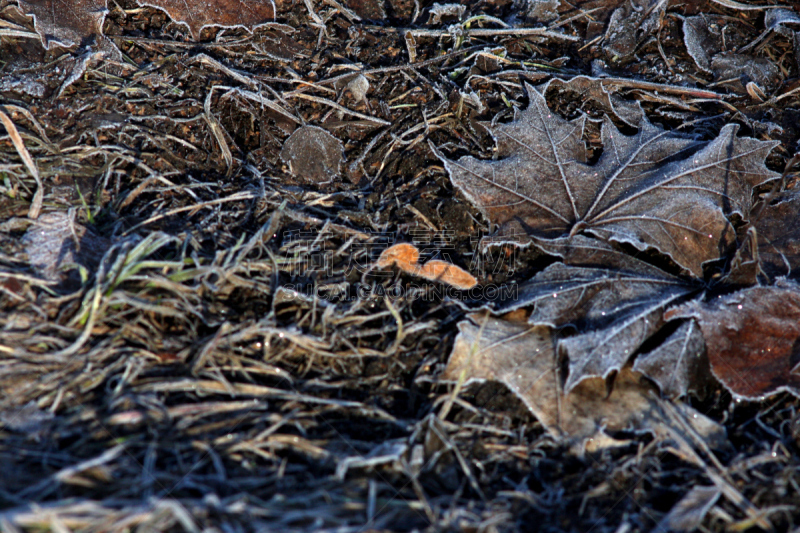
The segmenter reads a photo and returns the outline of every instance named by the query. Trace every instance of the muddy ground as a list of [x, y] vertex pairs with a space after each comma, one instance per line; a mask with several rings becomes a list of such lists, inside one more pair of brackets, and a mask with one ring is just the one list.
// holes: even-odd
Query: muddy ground
[[[608, 30], [618, 1], [560, 2], [554, 14], [535, 12], [536, 2], [479, 1], [436, 19], [431, 1], [387, 0], [380, 10], [370, 3], [284, 1], [274, 24], [256, 30], [205, 28], [197, 39], [163, 12], [125, 0], [110, 2], [102, 35], [71, 49], [43, 46], [13, 1], [1, 0], [0, 18], [30, 34], [0, 34], [0, 100], [39, 170], [39, 188], [7, 132], [0, 136], [0, 525], [3, 531], [207, 530], [212, 531], [651, 531], [695, 485], [710, 486], [722, 474], [737, 490], [696, 509], [701, 531], [792, 530], [800, 525], [800, 402], [787, 392], [761, 402], [737, 402], [721, 387], [685, 401], [725, 426], [730, 444], [695, 462], [647, 435], [631, 435], [627, 445], [581, 455], [546, 432], [515, 396], [494, 382], [467, 388], [454, 398], [452, 386], [438, 382], [462, 317], [481, 302], [442, 295], [433, 285], [395, 271], [368, 268], [392, 242], [413, 242], [478, 276], [482, 285], [520, 282], [553, 260], [530, 249], [504, 251], [506, 260], [482, 270], [477, 242], [493, 228], [453, 186], [432, 145], [448, 156], [492, 157], [493, 141], [485, 123], [508, 122], [528, 101], [528, 85], [583, 75], [606, 79], [620, 99], [640, 102], [649, 120], [672, 130], [694, 121], [692, 133], [709, 140], [727, 123], [740, 124], [740, 134], [778, 142], [766, 165], [780, 173], [798, 147], [800, 107], [800, 25], [790, 21], [766, 30], [764, 9], [743, 10], [731, 2], [668, 2], [655, 23], [632, 7], [621, 35]], [[302, 167], [322, 156], [300, 151], [291, 167], [281, 155], [288, 137], [302, 125], [319, 126], [341, 142], [345, 160], [330, 173]], [[609, 111], [589, 96], [568, 89], [547, 91], [549, 106], [562, 116], [600, 118]], [[682, 21], [699, 13], [707, 17], [707, 51], [719, 46], [724, 59], [707, 68], [687, 51]], [[37, 189], [43, 193], [39, 219], [29, 217]], [[521, 35], [514, 28], [548, 28], [550, 33]], [[509, 30], [491, 36], [468, 33], [480, 28]], [[599, 148], [598, 121], [586, 141]], [[614, 122], [627, 134], [636, 130], [615, 115]]]

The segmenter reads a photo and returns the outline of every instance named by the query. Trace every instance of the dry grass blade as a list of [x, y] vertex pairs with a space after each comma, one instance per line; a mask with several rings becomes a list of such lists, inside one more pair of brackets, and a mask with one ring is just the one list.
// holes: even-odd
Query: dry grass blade
[[7, 114], [0, 108], [0, 118], [14, 146], [29, 172], [34, 179], [37, 187], [28, 212], [29, 219], [37, 219], [41, 211], [44, 193], [41, 179], [37, 168], [20, 135], [16, 127]]
[[208, 91], [204, 104], [205, 113], [204, 117], [210, 128], [214, 137], [216, 140], [228, 168], [228, 173], [232, 172], [233, 157], [224, 132], [219, 122], [214, 115], [211, 109], [211, 100], [215, 86]]
[[307, 100], [329, 106], [334, 109], [342, 113], [347, 114], [372, 123], [385, 126], [391, 125], [391, 122], [375, 117], [370, 116], [356, 111], [351, 110], [326, 98], [309, 95], [302, 93], [295, 92], [288, 96], [296, 98]]

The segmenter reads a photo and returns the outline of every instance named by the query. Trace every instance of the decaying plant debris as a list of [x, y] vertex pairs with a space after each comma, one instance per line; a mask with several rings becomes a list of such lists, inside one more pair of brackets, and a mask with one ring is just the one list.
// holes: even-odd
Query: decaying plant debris
[[202, 12], [181, 1], [0, 0], [0, 440], [0, 528], [7, 531], [160, 529], [397, 531], [424, 530], [542, 531], [791, 530], [800, 526], [797, 356], [798, 176], [793, 159], [800, 137], [800, 12], [774, 2], [633, 0], [440, 2], [334, 0], [261, 1], [213, 0]]

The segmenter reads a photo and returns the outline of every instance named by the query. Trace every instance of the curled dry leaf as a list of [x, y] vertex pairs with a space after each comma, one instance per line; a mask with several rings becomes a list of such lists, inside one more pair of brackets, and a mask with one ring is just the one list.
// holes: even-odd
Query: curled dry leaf
[[467, 8], [466, 6], [455, 3], [446, 3], [444, 4], [436, 3], [429, 9], [429, 17], [426, 23], [428, 25], [434, 25], [441, 24], [446, 21], [451, 21], [454, 19], [458, 21], [462, 20]]
[[732, 259], [727, 274], [722, 278], [722, 282], [729, 286], [751, 286], [757, 284], [759, 275], [762, 273], [759, 250], [757, 231], [754, 227], [749, 227], [745, 233], [742, 241]]
[[[579, 447], [599, 448], [621, 442], [609, 437], [611, 432], [648, 432], [664, 438], [668, 433], [665, 429], [668, 420], [661, 411], [657, 391], [636, 373], [624, 368], [616, 378], [613, 390], [609, 395], [604, 380], [597, 378], [583, 381], [566, 395], [561, 388], [556, 355], [550, 328], [488, 317], [476, 313], [458, 324], [459, 333], [442, 380], [469, 382], [489, 380], [503, 383], [524, 403], [551, 434], [566, 439]], [[721, 439], [725, 432], [710, 420], [688, 407], [678, 404], [696, 430], [713, 442]]]
[[656, 530], [661, 531], [685, 532], [698, 531], [705, 516], [716, 503], [722, 493], [718, 486], [695, 486], [681, 499], [659, 523]]
[[711, 60], [708, 54], [720, 52], [721, 46], [721, 37], [720, 32], [712, 33], [711, 28], [724, 27], [724, 18], [706, 14], [701, 15], [684, 17], [682, 26], [684, 37], [684, 41], [687, 51], [699, 68], [707, 72], [711, 73]]
[[693, 317], [698, 321], [704, 337], [711, 369], [716, 378], [735, 396], [752, 400], [758, 400], [782, 391], [788, 391], [800, 397], [800, 374], [797, 367], [800, 362], [800, 287], [792, 283], [783, 282], [774, 287], [753, 287], [717, 299], [708, 303], [692, 302], [669, 311], [667, 317]]
[[384, 268], [395, 265], [407, 274], [418, 276], [431, 281], [441, 282], [462, 290], [469, 290], [477, 285], [477, 280], [470, 274], [456, 265], [439, 260], [431, 260], [422, 265], [419, 264], [419, 251], [414, 245], [406, 243], [399, 243], [383, 251], [374, 266], [380, 268]]
[[776, 9], [770, 9], [765, 13], [764, 22], [767, 31], [771, 31], [775, 30], [788, 35], [789, 31], [785, 26], [790, 25], [795, 28], [800, 27], [800, 16], [797, 12], [790, 9], [780, 8]]
[[207, 27], [240, 27], [250, 30], [256, 27], [273, 21], [276, 13], [276, 4], [274, 0], [205, 0], [201, 2], [189, 2], [182, 0], [136, 0], [139, 5], [154, 7], [163, 10], [173, 20], [188, 27], [194, 39], [198, 39], [202, 30]]
[[529, 235], [552, 239], [583, 234], [632, 245], [641, 251], [653, 247], [696, 276], [702, 277], [704, 263], [716, 259], [734, 245], [734, 232], [726, 216], [736, 212], [744, 217], [750, 212], [752, 187], [779, 177], [764, 166], [764, 160], [776, 143], [736, 137], [737, 125], [726, 125], [715, 140], [703, 143], [665, 131], [643, 119], [635, 136], [624, 136], [607, 118], [602, 127], [603, 152], [596, 164], [588, 165], [583, 139], [584, 116], [568, 122], [552, 112], [541, 93], [527, 84], [531, 102], [526, 110], [518, 113], [514, 121], [496, 128], [498, 160], [485, 161], [466, 156], [454, 161], [441, 157], [454, 184], [493, 224], [499, 225], [498, 235], [516, 243], [520, 236]]
[[775, 9], [770, 9], [765, 13], [764, 20], [765, 29], [759, 37], [740, 50], [741, 51], [752, 49], [758, 44], [762, 42], [770, 33], [774, 31], [779, 34], [789, 37], [793, 37], [794, 31], [789, 26], [797, 27], [800, 26], [800, 16], [790, 9], [779, 8]]

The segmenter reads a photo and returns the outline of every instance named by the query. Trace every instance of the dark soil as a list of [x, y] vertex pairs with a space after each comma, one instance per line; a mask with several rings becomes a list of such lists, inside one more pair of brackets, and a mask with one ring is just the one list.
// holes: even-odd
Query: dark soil
[[[281, 2], [275, 26], [204, 30], [199, 41], [160, 11], [123, 0], [110, 2], [103, 34], [122, 54], [95, 55], [72, 84], [63, 83], [85, 49], [44, 48], [38, 39], [0, 34], [0, 103], [16, 126], [40, 173], [44, 195], [39, 225], [27, 217], [37, 187], [8, 135], [0, 136], [0, 525], [3, 531], [65, 530], [312, 531], [652, 531], [692, 486], [713, 484], [712, 463], [722, 468], [744, 500], [723, 495], [701, 520], [702, 531], [764, 529], [788, 531], [800, 526], [800, 401], [785, 393], [759, 403], [735, 402], [721, 389], [687, 401], [725, 426], [732, 445], [695, 463], [646, 436], [634, 436], [630, 445], [580, 457], [547, 433], [517, 398], [497, 383], [464, 390], [444, 418], [439, 415], [453, 388], [437, 381], [452, 346], [458, 320], [481, 303], [447, 296], [407, 275], [367, 268], [391, 242], [417, 242], [426, 259], [440, 257], [472, 271], [484, 284], [522, 281], [553, 260], [530, 249], [494, 251], [508, 258], [496, 271], [478, 271], [478, 240], [491, 232], [488, 222], [453, 187], [431, 144], [448, 156], [492, 157], [493, 140], [484, 123], [509, 121], [528, 101], [526, 85], [584, 74], [618, 79], [618, 96], [640, 102], [650, 120], [672, 130], [695, 120], [691, 133], [711, 140], [727, 122], [741, 124], [740, 134], [779, 142], [766, 164], [781, 173], [800, 140], [800, 37], [793, 31], [774, 31], [746, 52], [774, 65], [774, 80], [701, 71], [685, 47], [682, 18], [703, 13], [720, 23], [728, 51], [744, 48], [764, 32], [764, 10], [737, 11], [721, 2], [668, 2], [664, 18], [624, 57], [608, 51], [607, 25], [618, 1], [560, 2], [557, 19], [546, 25], [576, 40], [542, 36], [453, 37], [447, 27], [457, 19], [425, 26], [432, 2], [386, 0], [383, 20], [355, 20], [332, 2]], [[320, 126], [342, 142], [345, 157], [336, 179], [318, 181], [294, 175], [279, 155], [288, 136], [300, 125]], [[543, 25], [523, 17], [519, 1], [487, 0], [468, 4], [464, 18], [487, 15], [521, 28]], [[551, 108], [569, 119], [581, 113], [600, 119], [605, 111], [583, 94], [555, 90], [547, 93]], [[0, 0], [0, 19], [34, 29], [9, 0]], [[417, 36], [411, 64], [405, 29], [440, 31], [440, 36]], [[469, 28], [501, 28], [493, 18], [483, 18]], [[370, 84], [365, 99], [358, 99], [358, 74]], [[587, 140], [599, 147], [596, 124]], [[315, 26], [307, 3], [325, 23]]]

